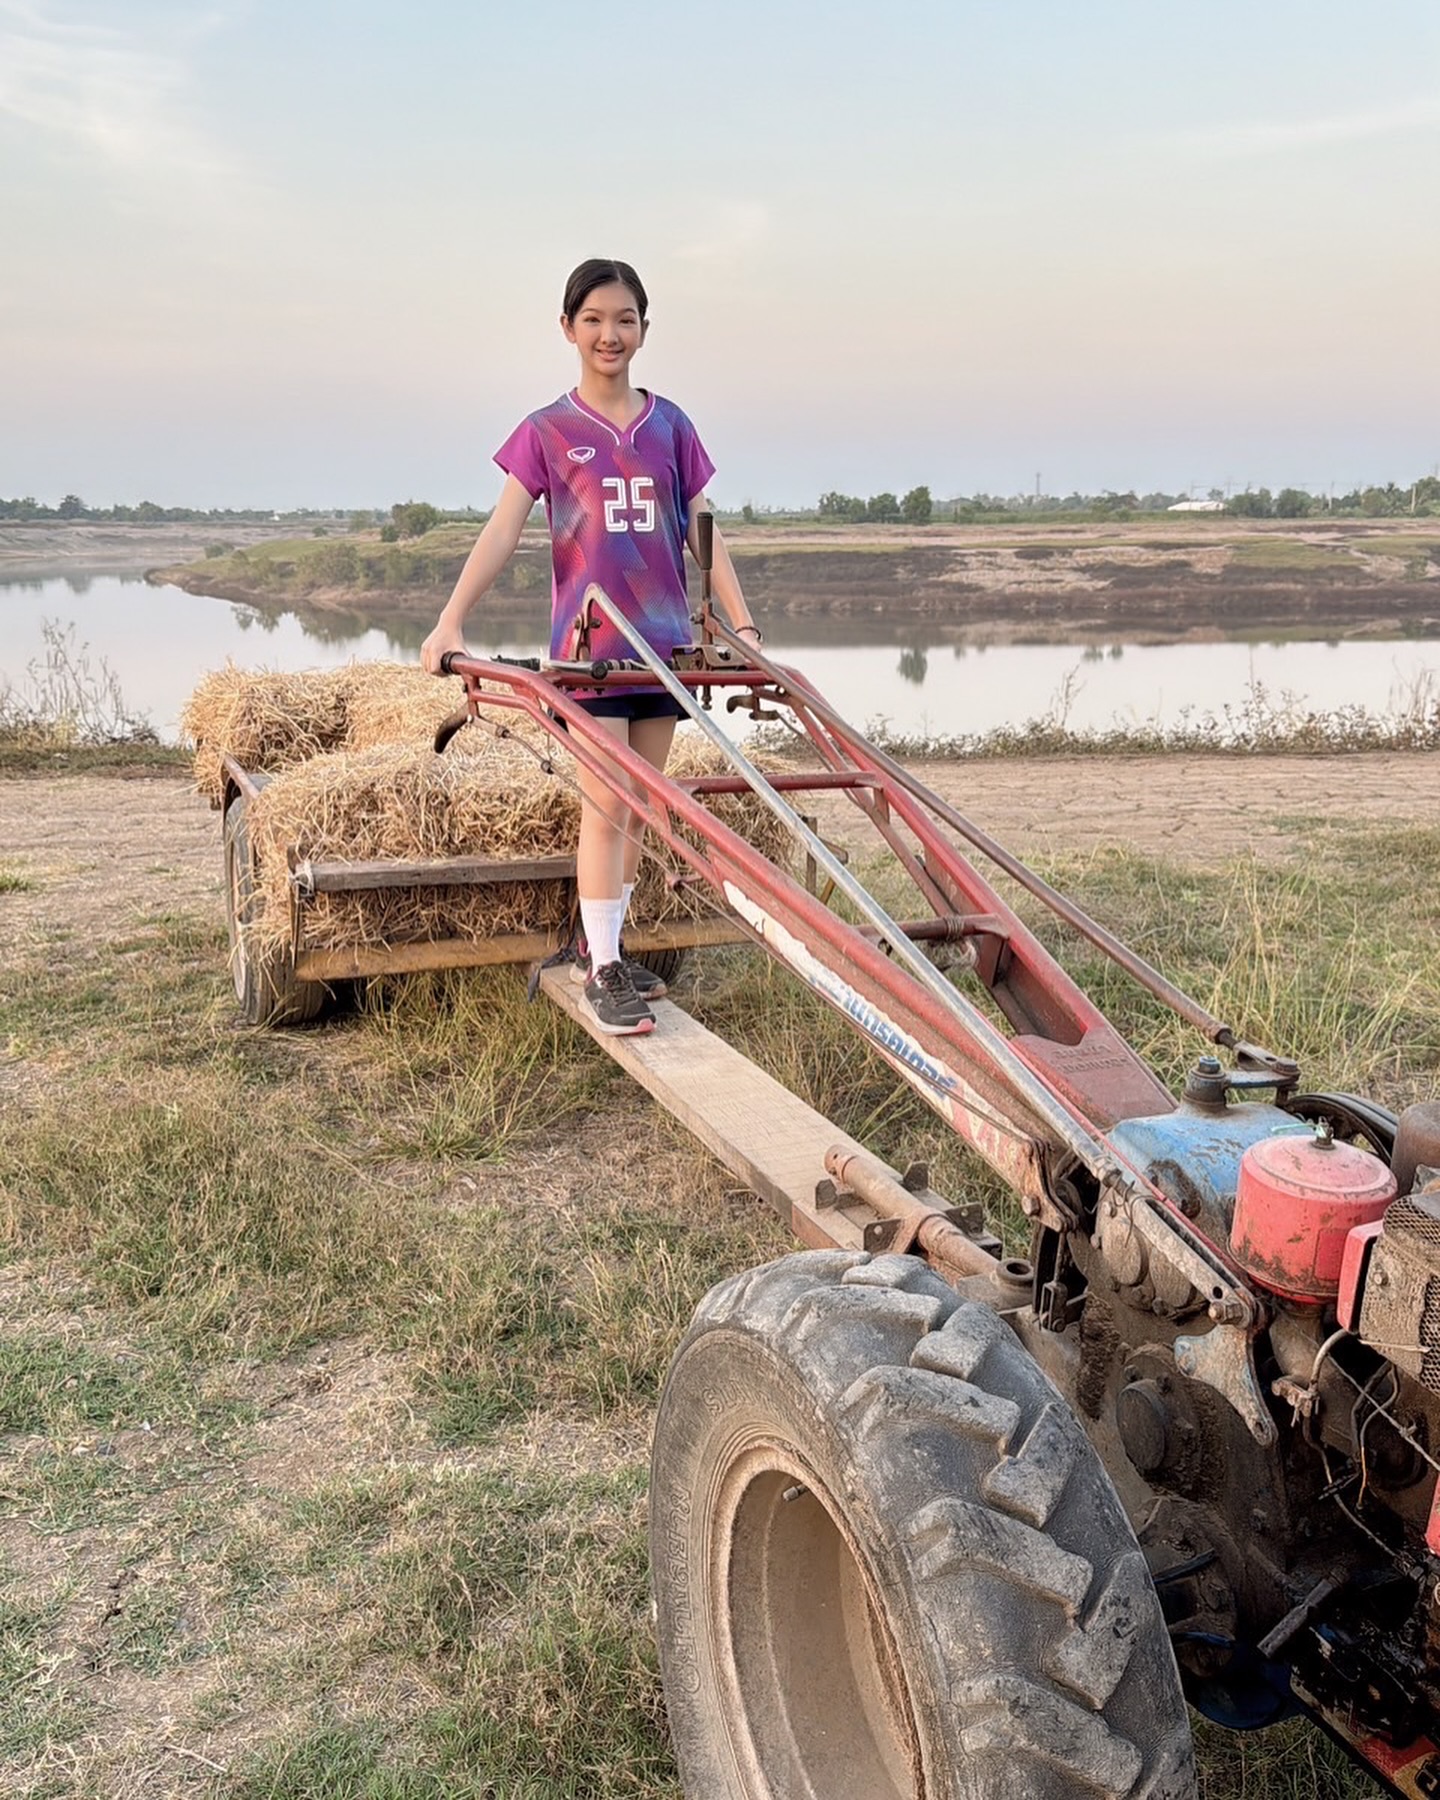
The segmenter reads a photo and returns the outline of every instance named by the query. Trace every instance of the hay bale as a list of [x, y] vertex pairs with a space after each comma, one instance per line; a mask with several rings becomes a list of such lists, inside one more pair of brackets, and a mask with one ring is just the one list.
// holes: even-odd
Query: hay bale
[[[288, 853], [309, 861], [415, 860], [470, 855], [513, 857], [574, 854], [581, 812], [572, 766], [562, 750], [549, 757], [551, 773], [517, 736], [496, 737], [477, 729], [466, 735], [474, 742], [437, 757], [430, 749], [390, 746], [318, 756], [274, 776], [252, 804], [249, 825], [260, 859], [260, 887], [265, 906], [253, 929], [262, 941], [284, 942], [289, 933]], [[310, 948], [376, 947], [457, 937], [475, 939], [521, 933], [558, 933], [568, 921], [573, 886], [566, 880], [432, 888], [400, 888], [318, 896], [305, 913], [305, 943]], [[712, 913], [717, 902], [706, 888], [668, 887], [663, 864], [648, 855], [642, 862], [630, 916], [636, 928]], [[709, 803], [717, 816], [773, 859], [785, 857], [789, 837], [771, 813], [748, 795], [717, 797]], [[703, 739], [682, 738], [671, 771], [684, 775], [718, 772], [725, 762]]]
[[[561, 742], [521, 715], [496, 711], [461, 733], [442, 757], [433, 753], [434, 730], [462, 704], [460, 686], [399, 664], [353, 663], [340, 669], [292, 675], [227, 668], [204, 678], [185, 709], [183, 728], [195, 742], [196, 783], [217, 804], [224, 793], [220, 753], [227, 750], [245, 769], [272, 775], [249, 811], [264, 906], [252, 929], [263, 943], [285, 942], [290, 930], [288, 855], [312, 861], [430, 860], [477, 855], [508, 857], [574, 854], [581, 812], [574, 767]], [[384, 890], [318, 896], [305, 913], [305, 944], [311, 948], [376, 947], [449, 938], [559, 932], [568, 919], [573, 884], [556, 882]], [[702, 887], [669, 888], [663, 863], [648, 855], [642, 862], [631, 914], [637, 928], [711, 913], [717, 899]], [[789, 835], [768, 810], [748, 795], [714, 797], [708, 804], [716, 816], [774, 860], [788, 857]], [[668, 768], [676, 776], [721, 772], [729, 767], [705, 739], [681, 725]]]
[[340, 672], [345, 715], [343, 747], [359, 751], [387, 744], [421, 745], [432, 742], [436, 729], [464, 705], [464, 690], [457, 679], [439, 680], [413, 665], [355, 662]]
[[[479, 737], [474, 747], [437, 756], [430, 747], [383, 746], [316, 757], [274, 777], [253, 804], [250, 818], [265, 904], [256, 934], [273, 941], [289, 935], [288, 851], [310, 861], [428, 860], [467, 855], [524, 856], [573, 854], [580, 806], [570, 785], [544, 773], [534, 758], [511, 738]], [[489, 936], [556, 929], [568, 916], [570, 883], [556, 882], [386, 890], [319, 896], [306, 913], [305, 940], [310, 947], [376, 946], [460, 936]]]
[[[414, 665], [355, 661], [336, 669], [290, 672], [242, 670], [231, 663], [201, 679], [181, 715], [182, 735], [195, 745], [193, 768], [197, 787], [216, 805], [223, 799], [225, 779], [220, 759], [226, 752], [250, 773], [277, 774], [313, 757], [344, 749], [368, 750], [383, 745], [429, 746], [438, 727], [465, 704], [459, 681], [435, 679]], [[514, 729], [533, 738], [544, 737], [543, 730], [517, 718]]]
[[346, 716], [346, 670], [293, 672], [243, 670], [230, 663], [202, 678], [187, 702], [180, 719], [182, 735], [195, 745], [193, 768], [197, 788], [217, 806], [223, 798], [225, 779], [220, 756], [227, 753], [249, 772], [276, 772], [338, 747], [343, 742]]

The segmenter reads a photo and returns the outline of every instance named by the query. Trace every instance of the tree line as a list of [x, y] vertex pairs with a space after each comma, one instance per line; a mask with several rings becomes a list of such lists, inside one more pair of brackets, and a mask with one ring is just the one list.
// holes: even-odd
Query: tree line
[[833, 491], [820, 496], [817, 509], [819, 518], [850, 522], [926, 524], [932, 520], [934, 508], [931, 492], [928, 486], [916, 486], [898, 500], [894, 493], [886, 491], [866, 499]]
[[[67, 494], [55, 505], [48, 505], [31, 496], [0, 500], [0, 521], [54, 521], [96, 523], [134, 523], [150, 525], [173, 523], [259, 524], [275, 522], [301, 523], [345, 517], [334, 509], [303, 508], [280, 512], [270, 508], [219, 508], [167, 507], [145, 499], [135, 505], [117, 503], [107, 506], [90, 506], [76, 494]], [[371, 521], [377, 515], [366, 514]]]
[[[747, 503], [738, 512], [746, 524], [785, 520], [924, 526], [934, 521], [959, 523], [1041, 517], [1119, 520], [1163, 512], [1194, 497], [1160, 491], [997, 495], [984, 492], [935, 500], [929, 486], [920, 484], [900, 497], [888, 490], [864, 498], [834, 490], [822, 494], [814, 508], [766, 508]], [[388, 507], [352, 510], [300, 508], [291, 510], [166, 507], [145, 499], [136, 505], [89, 506], [76, 494], [67, 494], [53, 507], [28, 496], [0, 500], [0, 522], [53, 521], [155, 525], [169, 523], [296, 524], [323, 536], [337, 527], [359, 533], [377, 529], [384, 542], [418, 538], [442, 523], [478, 524], [487, 515], [473, 508], [441, 509], [425, 501], [407, 500]], [[1232, 517], [1301, 519], [1312, 516], [1367, 517], [1440, 516], [1440, 476], [1430, 474], [1404, 484], [1358, 486], [1343, 494], [1316, 495], [1302, 488], [1247, 488], [1236, 493], [1210, 488], [1207, 501]]]

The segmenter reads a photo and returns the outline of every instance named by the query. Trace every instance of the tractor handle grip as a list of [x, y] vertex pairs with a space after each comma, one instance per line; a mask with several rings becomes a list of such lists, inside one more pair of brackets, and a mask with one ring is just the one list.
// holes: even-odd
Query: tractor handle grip
[[[524, 669], [535, 672], [540, 672], [541, 664], [539, 657], [510, 657], [497, 652], [492, 654], [488, 660], [500, 664]], [[466, 651], [448, 651], [443, 653], [440, 662], [440, 671], [442, 675], [455, 674], [454, 663], [455, 659], [467, 655]]]
[[713, 565], [714, 514], [707, 509], [699, 512], [696, 517], [697, 537], [697, 563], [700, 570], [705, 573], [711, 572]]

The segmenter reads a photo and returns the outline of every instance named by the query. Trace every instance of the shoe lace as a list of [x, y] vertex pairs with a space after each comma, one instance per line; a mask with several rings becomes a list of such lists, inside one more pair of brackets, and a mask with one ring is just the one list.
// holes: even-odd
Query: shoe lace
[[631, 999], [636, 998], [631, 978], [623, 963], [618, 961], [595, 969], [593, 977], [608, 994], [617, 999]]

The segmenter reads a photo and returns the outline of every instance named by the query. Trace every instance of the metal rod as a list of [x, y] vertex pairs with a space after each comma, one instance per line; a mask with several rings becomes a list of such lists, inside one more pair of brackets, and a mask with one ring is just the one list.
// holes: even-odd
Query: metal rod
[[[870, 742], [802, 681], [803, 705], [850, 746], [862, 745], [865, 753], [896, 782], [1101, 951], [1161, 1001], [1214, 1042], [1230, 1042], [1234, 1031], [1032, 870], [966, 816], [937, 795], [888, 754]], [[794, 686], [796, 676], [769, 661], [760, 651], [742, 645], [760, 670], [779, 686]]]
[[[769, 779], [776, 792], [796, 792], [842, 791], [874, 788], [880, 785], [879, 777], [863, 772], [817, 770], [795, 775], [772, 774]], [[738, 794], [749, 791], [747, 783], [739, 776], [671, 777], [675, 785], [694, 795]]]
[[920, 1241], [931, 1258], [962, 1278], [978, 1275], [998, 1279], [1001, 1260], [972, 1239], [951, 1220], [906, 1189], [888, 1165], [867, 1151], [837, 1146], [826, 1152], [825, 1166], [840, 1185], [857, 1195], [881, 1217], [897, 1220], [911, 1241]]

